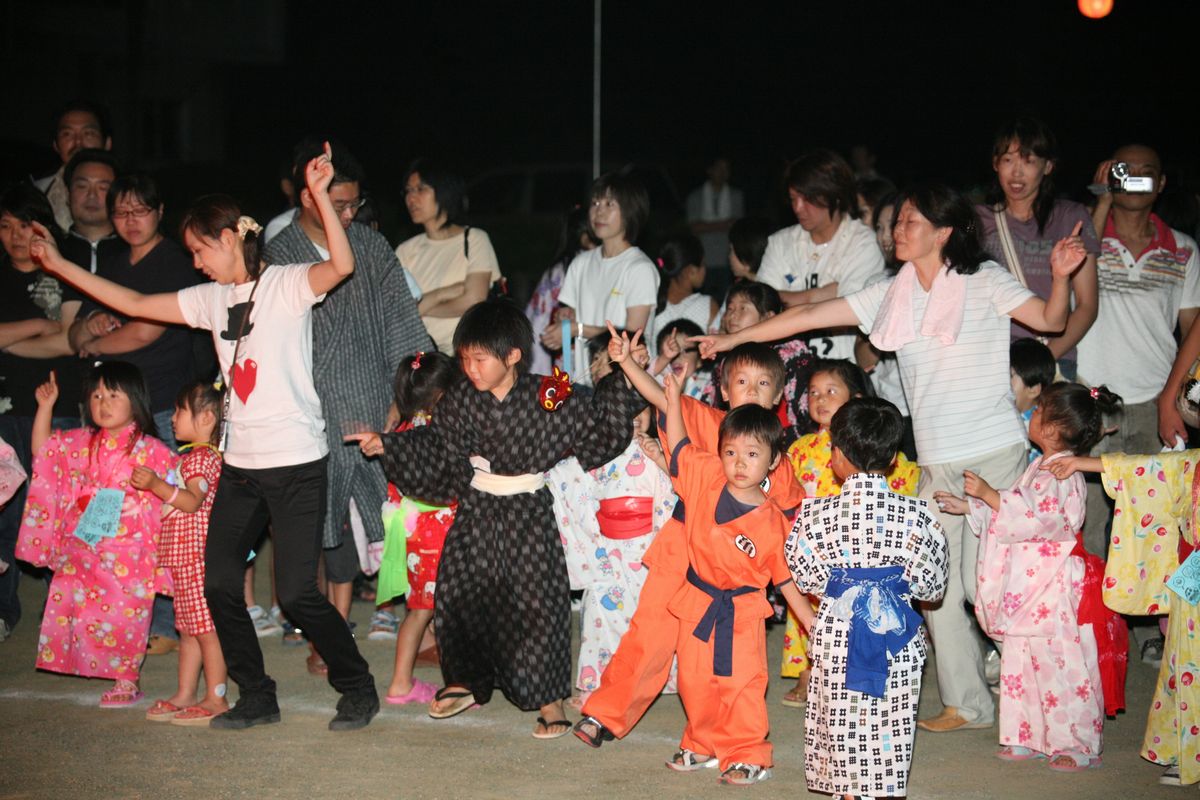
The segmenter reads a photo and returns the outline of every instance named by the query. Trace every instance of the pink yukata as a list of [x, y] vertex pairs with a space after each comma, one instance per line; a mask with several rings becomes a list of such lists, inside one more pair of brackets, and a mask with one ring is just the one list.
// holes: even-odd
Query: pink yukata
[[971, 528], [981, 537], [977, 565], [976, 614], [985, 632], [1002, 645], [999, 744], [1022, 747], [1050, 756], [1065, 753], [1098, 757], [1102, 744], [1104, 706], [1096, 640], [1091, 624], [1079, 625], [1078, 617], [1086, 566], [1079, 552], [1077, 535], [1082, 526], [1086, 488], [1082, 474], [1077, 473], [1062, 481], [1040, 469], [1042, 464], [1070, 454], [1058, 453], [1034, 460], [1011, 489], [1000, 490], [1000, 508], [995, 512], [977, 498], [969, 498]]
[[[137, 435], [133, 424], [115, 435], [87, 428], [55, 432], [35, 456], [16, 552], [18, 558], [53, 571], [40, 632], [36, 665], [39, 669], [87, 677], [137, 681], [147, 644], [152, 604], [156, 591], [169, 591], [169, 580], [157, 564], [162, 502], [150, 492], [132, 488], [128, 483], [134, 466], [144, 466], [162, 475], [173, 467], [173, 455], [159, 439]], [[124, 501], [116, 537], [100, 539], [93, 548], [73, 534], [90, 498], [102, 487], [124, 490]]]

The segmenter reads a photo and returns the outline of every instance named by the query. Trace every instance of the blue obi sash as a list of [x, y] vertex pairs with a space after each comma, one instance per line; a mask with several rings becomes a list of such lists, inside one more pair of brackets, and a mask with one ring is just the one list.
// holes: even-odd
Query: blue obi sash
[[901, 565], [875, 568], [832, 568], [826, 589], [826, 600], [831, 603], [829, 610], [834, 617], [849, 621], [846, 688], [879, 698], [885, 697], [888, 674], [888, 656], [897, 654], [917, 634], [922, 618], [902, 596], [911, 590], [903, 575], [904, 569]]
[[713, 658], [713, 673], [718, 676], [732, 676], [732, 652], [735, 611], [733, 601], [734, 597], [761, 590], [762, 587], [747, 586], [726, 590], [719, 589], [700, 578], [693, 568], [689, 565], [687, 579], [691, 584], [710, 596], [712, 600], [704, 615], [693, 631], [693, 636], [702, 641], [707, 642], [715, 635]]

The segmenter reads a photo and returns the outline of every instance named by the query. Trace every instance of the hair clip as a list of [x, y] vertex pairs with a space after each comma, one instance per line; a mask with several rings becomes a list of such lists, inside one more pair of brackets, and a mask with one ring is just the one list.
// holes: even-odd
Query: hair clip
[[664, 259], [660, 257], [655, 259], [657, 265], [659, 269], [665, 269]]
[[215, 391], [220, 392], [223, 390], [223, 381], [219, 378], [213, 382], [212, 387]]
[[411, 369], [416, 370], [421, 367], [421, 359], [424, 354], [424, 351], [418, 351], [410, 364]]
[[243, 215], [238, 218], [237, 225], [237, 234], [240, 240], [244, 240], [248, 232], [253, 231], [256, 235], [261, 233], [263, 229], [252, 217]]
[[1099, 398], [1100, 391], [1099, 387], [1091, 387], [1089, 391], [1090, 397], [1094, 400]]

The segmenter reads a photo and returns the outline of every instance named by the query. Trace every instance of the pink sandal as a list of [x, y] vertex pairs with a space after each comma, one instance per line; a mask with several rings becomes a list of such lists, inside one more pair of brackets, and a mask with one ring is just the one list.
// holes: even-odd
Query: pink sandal
[[[1090, 756], [1077, 753], [1059, 753], [1052, 757], [1048, 765], [1052, 771], [1072, 773], [1085, 771], [1092, 768], [1098, 768], [1103, 764], [1100, 755]], [[1059, 763], [1059, 759], [1068, 759], [1069, 763]]]
[[412, 689], [406, 694], [397, 696], [387, 695], [384, 700], [390, 705], [401, 705], [413, 703], [429, 703], [434, 697], [437, 692], [438, 687], [430, 683], [414, 678]]
[[142, 700], [144, 696], [137, 684], [125, 679], [116, 680], [113, 687], [102, 694], [99, 704], [100, 708], [121, 708], [131, 706]]
[[164, 722], [168, 721], [183, 709], [180, 707], [166, 700], [157, 700], [148, 710], [146, 714], [146, 719], [150, 721]]

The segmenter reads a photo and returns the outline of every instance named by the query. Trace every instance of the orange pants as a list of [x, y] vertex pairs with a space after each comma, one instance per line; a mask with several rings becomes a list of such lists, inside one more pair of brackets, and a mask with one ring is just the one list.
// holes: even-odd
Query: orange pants
[[769, 724], [765, 696], [768, 684], [766, 657], [766, 631], [763, 618], [737, 619], [734, 625], [732, 675], [725, 677], [713, 675], [713, 652], [715, 635], [706, 643], [691, 634], [697, 622], [680, 621], [677, 645], [679, 691], [688, 719], [680, 744], [681, 748], [705, 755], [714, 755], [719, 758], [722, 772], [735, 762], [768, 767], [772, 766], [773, 750], [767, 739]]
[[[598, 720], [618, 738], [625, 737], [659, 695], [669, 676], [680, 628], [679, 620], [667, 611], [667, 604], [684, 583], [688, 564], [684, 526], [676, 520], [670, 520], [662, 527], [643, 560], [649, 571], [629, 627], [612, 658], [602, 674], [599, 688], [591, 694], [581, 712]], [[711, 655], [707, 671], [711, 672]]]

